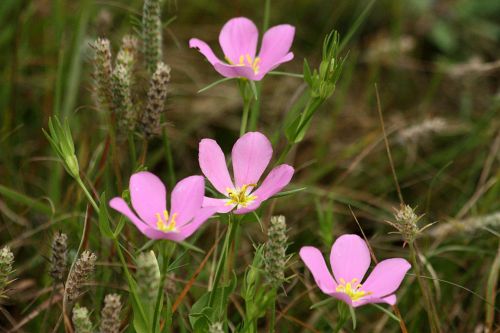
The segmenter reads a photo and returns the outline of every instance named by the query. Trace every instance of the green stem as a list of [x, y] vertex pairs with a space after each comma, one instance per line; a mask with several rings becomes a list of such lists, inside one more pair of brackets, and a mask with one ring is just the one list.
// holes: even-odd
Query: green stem
[[343, 327], [347, 321], [348, 317], [344, 317], [346, 318], [340, 318], [332, 333], [338, 333]]
[[262, 87], [262, 81], [258, 81], [256, 85], [257, 96], [255, 96], [255, 100], [250, 109], [249, 122], [249, 130], [252, 131], [256, 130], [260, 112], [260, 103]]
[[288, 142], [285, 148], [280, 155], [275, 165], [279, 165], [279, 164], [283, 163], [288, 154], [293, 147], [293, 143]]
[[136, 169], [137, 157], [135, 142], [134, 137], [132, 133], [129, 133], [128, 138], [129, 148], [130, 152], [130, 156], [132, 164], [132, 166], [134, 170]]
[[272, 294], [270, 319], [270, 324], [269, 331], [270, 333], [274, 333], [275, 332], [276, 314], [276, 304], [277, 292], [277, 288], [275, 287], [274, 286], [271, 292]]
[[136, 291], [135, 283], [129, 270], [128, 271], [128, 266], [127, 264], [119, 243], [118, 239], [116, 237], [112, 237], [123, 269], [129, 286], [130, 292], [131, 293], [134, 300], [138, 306], [143, 322], [147, 322], [147, 318]]
[[432, 333], [442, 332], [439, 327], [439, 321], [437, 318], [437, 313], [435, 308], [428, 289], [427, 283], [422, 279], [420, 267], [420, 262], [417, 256], [417, 250], [413, 242], [409, 243], [411, 261], [415, 270], [416, 277], [423, 296], [426, 310], [431, 330]]
[[267, 31], [267, 30], [269, 26], [270, 17], [271, 1], [269, 0], [265, 0], [264, 12], [263, 27], [262, 31], [264, 32]]
[[215, 293], [214, 292], [217, 288], [221, 277], [224, 271], [228, 264], [227, 259], [230, 246], [235, 236], [236, 232], [236, 222], [233, 220], [232, 215], [229, 215], [229, 224], [227, 228], [222, 250], [217, 265], [214, 278], [213, 283], [210, 289], [211, 292], [209, 298], [208, 305], [210, 308], [213, 304], [214, 298]]
[[246, 132], [249, 115], [250, 107], [250, 102], [245, 99], [244, 100], [244, 106], [243, 111], [241, 124], [240, 131], [240, 136], [244, 135]]
[[169, 137], [168, 139], [168, 134], [166, 130], [164, 130], [163, 140], [165, 152], [166, 153], [167, 165], [169, 184], [172, 188], [174, 185], [176, 180], [175, 171], [172, 152]]
[[163, 242], [165, 246], [162, 246], [163, 268], [161, 275], [160, 283], [157, 295], [155, 306], [155, 310], [153, 318], [153, 328], [152, 332], [156, 332], [158, 317], [160, 315], [162, 303], [161, 301], [162, 299], [163, 290], [165, 283], [168, 269], [173, 252], [176, 244], [173, 242]]
[[87, 189], [81, 178], [79, 176], [75, 178], [76, 181], [79, 185], [96, 212], [99, 213], [99, 208], [97, 204], [90, 193]]

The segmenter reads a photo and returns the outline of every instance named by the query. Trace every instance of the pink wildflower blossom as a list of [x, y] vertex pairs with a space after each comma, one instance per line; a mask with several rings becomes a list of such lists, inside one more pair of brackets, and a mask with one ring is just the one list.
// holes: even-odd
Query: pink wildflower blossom
[[230, 177], [224, 154], [216, 141], [209, 139], [203, 139], [199, 145], [199, 162], [202, 171], [218, 192], [226, 197], [220, 199], [204, 197], [203, 207], [212, 206], [216, 207], [218, 213], [225, 213], [235, 209], [235, 214], [243, 214], [257, 209], [263, 201], [267, 200], [286, 186], [290, 181], [294, 172], [293, 167], [285, 164], [274, 167], [259, 186], [259, 180], [270, 162], [273, 151], [270, 141], [262, 134], [258, 132], [249, 132], [237, 140], [232, 149], [232, 163], [234, 178], [234, 184]]
[[199, 39], [193, 38], [189, 41], [189, 47], [198, 49], [221, 75], [231, 78], [236, 77], [243, 77], [250, 80], [259, 81], [269, 72], [283, 63], [292, 60], [294, 56], [292, 52], [289, 52], [293, 41], [295, 30], [293, 26], [286, 24], [275, 26], [266, 31], [263, 37], [262, 44], [259, 55], [257, 57], [258, 30], [254, 23], [246, 17], [239, 17], [229, 20], [223, 27], [219, 36], [219, 42], [224, 54], [226, 62], [221, 61], [207, 44]]
[[175, 241], [182, 241], [193, 233], [211, 216], [216, 212], [214, 208], [201, 208], [204, 196], [204, 178], [200, 176], [192, 176], [185, 178], [176, 184], [171, 195], [171, 211], [167, 211], [166, 200], [166, 188], [159, 178], [150, 172], [138, 172], [131, 176], [129, 186], [132, 206], [135, 211], [135, 214], [121, 197], [116, 197], [111, 200], [109, 205], [130, 219], [141, 232], [150, 239], [167, 239]]
[[405, 259], [399, 258], [386, 259], [377, 264], [366, 280], [361, 284], [371, 262], [369, 249], [365, 241], [357, 235], [346, 234], [339, 237], [333, 244], [330, 255], [330, 261], [333, 277], [330, 272], [321, 253], [317, 248], [308, 246], [304, 247], [300, 250], [300, 257], [311, 272], [318, 286], [322, 292], [343, 301], [354, 308], [370, 303], [387, 303], [393, 305], [397, 302], [395, 292], [399, 287], [406, 273], [412, 267]]

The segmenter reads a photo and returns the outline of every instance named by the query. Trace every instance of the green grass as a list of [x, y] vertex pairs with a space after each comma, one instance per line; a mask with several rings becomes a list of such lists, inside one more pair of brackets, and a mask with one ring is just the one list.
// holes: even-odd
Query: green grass
[[[334, 28], [340, 32], [342, 55], [347, 57], [333, 96], [319, 107], [303, 140], [285, 158], [297, 171], [288, 190], [306, 188], [264, 206], [257, 215], [265, 231], [271, 214], [283, 214], [287, 218], [290, 259], [285, 273], [290, 278], [278, 292], [276, 307], [276, 332], [330, 332], [338, 321], [337, 302], [323, 295], [297, 255], [301, 246], [314, 244], [328, 254], [333, 240], [343, 233], [365, 233], [379, 260], [391, 257], [410, 258], [410, 251], [386, 220], [393, 220], [393, 208], [400, 207], [378, 116], [375, 89], [377, 84], [394, 167], [405, 202], [424, 215], [420, 225], [437, 222], [418, 238], [423, 280], [428, 281], [442, 332], [494, 332], [499, 329], [498, 271], [500, 264], [499, 222], [484, 225], [487, 218], [500, 210], [500, 163], [498, 65], [500, 30], [498, 1], [461, 0], [452, 2], [382, 0], [376, 1], [270, 1], [270, 12], [265, 14], [266, 1], [163, 1], [163, 60], [173, 68], [164, 117], [167, 136], [149, 142], [146, 151], [138, 134], [133, 137], [138, 158], [133, 159], [128, 142], [113, 139], [107, 110], [96, 107], [92, 97], [92, 51], [88, 44], [101, 35], [110, 39], [115, 57], [122, 35], [137, 31], [143, 1], [32, 1], [0, 0], [0, 185], [0, 244], [10, 246], [15, 256], [14, 273], [5, 298], [0, 299], [0, 329], [5, 332], [20, 324], [25, 332], [53, 331], [60, 319], [62, 301], [49, 276], [50, 243], [57, 230], [68, 234], [69, 264], [75, 260], [79, 247], [92, 249], [100, 259], [88, 290], [78, 301], [89, 309], [94, 323], [98, 323], [104, 295], [113, 292], [121, 294], [124, 307], [121, 317], [127, 332], [133, 332], [133, 317], [138, 313], [136, 295], [130, 292], [135, 269], [134, 258], [145, 249], [154, 249], [163, 269], [162, 242], [150, 242], [113, 211], [103, 218], [102, 192], [109, 198], [126, 192], [130, 175], [140, 169], [148, 169], [168, 183], [198, 173], [198, 141], [208, 137], [216, 139], [227, 153], [238, 136], [243, 106], [235, 79], [211, 86], [221, 78], [197, 52], [188, 48], [188, 38], [198, 37], [209, 42], [220, 55], [217, 42], [219, 29], [231, 16], [248, 16], [260, 27], [269, 16], [269, 26], [287, 22], [295, 26], [294, 59], [276, 70], [302, 75], [304, 57], [314, 69], [319, 65], [324, 36]], [[161, 322], [171, 317], [163, 327], [165, 332], [192, 332], [193, 310], [199, 311], [215, 271], [222, 248], [227, 220], [209, 222], [174, 251], [167, 277], [169, 287], [157, 314]], [[250, 118], [250, 125], [273, 139], [274, 162], [287, 145], [284, 129], [302, 109], [307, 97], [301, 97], [306, 85], [299, 75], [270, 75], [256, 88], [261, 97], [258, 118]], [[227, 250], [236, 262], [230, 271], [222, 272], [222, 281], [233, 282], [211, 294], [216, 303], [225, 298], [229, 304], [223, 317], [233, 330], [246, 318], [245, 275], [254, 259], [256, 245], [264, 243], [267, 237], [252, 214], [247, 215], [235, 233], [236, 246]], [[89, 205], [81, 185], [67, 174], [42, 131], [54, 115], [69, 122], [80, 167], [82, 183], [97, 202], [101, 215]], [[398, 293], [398, 308], [409, 332], [431, 332], [415, 270], [411, 270]], [[356, 309], [356, 330], [349, 321], [344, 332], [401, 332], [400, 325], [390, 306], [367, 306]], [[398, 138], [408, 128], [437, 117], [445, 119], [446, 129], [424, 133], [412, 142], [401, 143]], [[147, 73], [139, 68], [133, 98], [142, 102], [148, 87]], [[270, 311], [268, 307], [253, 329], [269, 333]], [[443, 228], [445, 233], [432, 232], [446, 224], [474, 222], [474, 228]], [[171, 309], [194, 274], [199, 273], [173, 314]], [[219, 242], [200, 273], [195, 271], [219, 238]], [[132, 277], [123, 274], [123, 264], [128, 264]], [[63, 322], [56, 332], [66, 331]], [[262, 279], [258, 288], [267, 288]], [[52, 297], [57, 304], [47, 306]]]

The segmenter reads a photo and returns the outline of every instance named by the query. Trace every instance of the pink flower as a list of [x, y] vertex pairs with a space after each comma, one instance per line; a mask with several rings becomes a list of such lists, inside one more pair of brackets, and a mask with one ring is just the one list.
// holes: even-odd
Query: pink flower
[[364, 240], [356, 235], [346, 234], [338, 238], [333, 245], [330, 255], [330, 260], [333, 276], [330, 272], [320, 251], [316, 248], [308, 246], [301, 248], [300, 253], [301, 258], [311, 272], [318, 286], [322, 292], [343, 301], [354, 308], [370, 303], [387, 303], [393, 305], [397, 302], [395, 292], [400, 285], [406, 273], [412, 266], [403, 258], [393, 258], [384, 260], [377, 264], [366, 280], [361, 284], [371, 262], [369, 250]]
[[159, 178], [150, 172], [138, 172], [131, 176], [129, 185], [131, 200], [135, 213], [131, 210], [126, 202], [120, 197], [113, 198], [108, 205], [129, 218], [144, 235], [151, 239], [167, 239], [175, 241], [181, 241], [187, 238], [215, 213], [215, 209], [201, 207], [204, 195], [204, 178], [200, 176], [190, 176], [177, 183], [171, 194], [171, 211], [166, 210], [166, 188]]
[[199, 162], [202, 171], [218, 192], [226, 197], [219, 199], [205, 197], [203, 206], [215, 206], [218, 213], [226, 213], [234, 209], [236, 214], [243, 214], [257, 209], [263, 201], [267, 200], [286, 186], [290, 181], [294, 172], [293, 167], [284, 164], [274, 167], [258, 187], [258, 182], [270, 162], [273, 151], [270, 141], [262, 134], [258, 132], [248, 132], [236, 141], [232, 150], [232, 164], [235, 183], [231, 180], [226, 163], [224, 154], [216, 141], [209, 139], [203, 139], [199, 145]]
[[264, 34], [259, 55], [256, 56], [258, 37], [258, 29], [252, 21], [244, 17], [238, 17], [230, 20], [225, 24], [220, 33], [219, 38], [219, 43], [224, 53], [225, 59], [227, 63], [220, 60], [206, 43], [193, 37], [189, 42], [189, 47], [198, 49], [214, 67], [217, 72], [224, 76], [229, 78], [238, 77], [243, 77], [250, 80], [259, 81], [263, 78], [265, 74], [277, 67], [281, 64], [292, 60], [294, 56], [292, 52], [289, 52], [293, 41], [295, 30], [293, 26], [285, 24], [272, 27]]

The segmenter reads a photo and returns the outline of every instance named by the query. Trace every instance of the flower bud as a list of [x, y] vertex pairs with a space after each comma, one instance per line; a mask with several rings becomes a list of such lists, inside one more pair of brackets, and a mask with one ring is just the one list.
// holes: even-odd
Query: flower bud
[[81, 307], [77, 304], [73, 309], [72, 321], [75, 329], [75, 333], [92, 333], [92, 323], [89, 317], [89, 312], [87, 308], [85, 307]]
[[137, 269], [136, 276], [138, 287], [139, 294], [143, 296], [144, 299], [148, 299], [154, 301], [157, 295], [160, 283], [160, 272], [157, 260], [153, 251], [143, 253], [139, 254], [136, 261]]
[[287, 260], [286, 253], [287, 246], [286, 221], [284, 216], [272, 216], [268, 232], [268, 239], [265, 245], [264, 262], [267, 276], [272, 285], [277, 286], [281, 285], [285, 279], [284, 273]]

